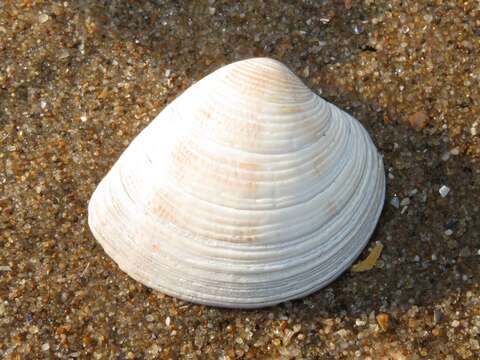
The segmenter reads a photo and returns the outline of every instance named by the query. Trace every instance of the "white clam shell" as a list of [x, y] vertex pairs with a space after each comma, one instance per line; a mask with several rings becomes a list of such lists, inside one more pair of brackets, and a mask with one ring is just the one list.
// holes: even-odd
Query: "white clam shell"
[[219, 69], [192, 86], [163, 110], [151, 124], [136, 137], [98, 186], [89, 203], [89, 225], [96, 239], [126, 273], [148, 286], [170, 295], [194, 302], [225, 307], [253, 308], [266, 306], [305, 296], [329, 284], [351, 265], [365, 246], [375, 227], [383, 207], [385, 192], [385, 178], [382, 159], [366, 131], [357, 120], [314, 94], [286, 67], [278, 61], [266, 58], [255, 58], [234, 63]]

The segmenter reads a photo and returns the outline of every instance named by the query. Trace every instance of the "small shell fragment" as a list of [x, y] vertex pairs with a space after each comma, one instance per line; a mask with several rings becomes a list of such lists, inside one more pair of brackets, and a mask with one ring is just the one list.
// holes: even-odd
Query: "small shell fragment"
[[381, 243], [377, 243], [366, 258], [352, 266], [351, 271], [354, 272], [362, 272], [370, 270], [375, 266], [381, 254], [383, 249], [383, 245]]

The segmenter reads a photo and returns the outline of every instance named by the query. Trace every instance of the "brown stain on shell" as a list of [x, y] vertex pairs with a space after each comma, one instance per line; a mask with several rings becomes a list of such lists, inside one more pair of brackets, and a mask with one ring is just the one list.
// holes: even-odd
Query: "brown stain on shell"
[[[213, 239], [234, 242], [253, 242], [256, 238], [255, 226], [257, 225], [257, 221], [253, 218], [244, 226], [234, 228], [233, 232], [229, 233], [224, 233], [223, 236], [214, 236], [210, 231], [206, 231], [205, 234], [197, 234], [192, 226], [191, 217], [196, 216], [180, 205], [178, 211], [174, 205], [170, 205], [175, 201], [164, 194], [160, 193], [155, 196], [156, 202], [149, 205], [149, 211], [162, 220], [171, 225], [195, 235], [207, 236]], [[157, 244], [153, 244], [152, 249], [157, 251], [161, 248]], [[221, 229], [221, 223], [217, 222]]]
[[327, 206], [327, 213], [331, 219], [337, 215], [338, 211], [337, 205], [335, 201], [329, 200]]
[[[220, 116], [213, 116], [215, 110], [210, 107], [203, 109], [199, 109], [195, 121], [199, 123], [200, 132], [210, 133], [215, 142], [235, 148], [249, 149], [250, 150], [255, 149], [259, 136], [264, 131], [264, 127], [260, 124], [248, 119], [249, 115], [244, 115], [248, 118], [243, 119], [240, 121], [237, 119], [228, 115], [228, 113]], [[249, 109], [253, 121], [253, 114], [260, 112], [260, 109]], [[230, 136], [234, 133], [234, 137]]]
[[[171, 170], [173, 175], [179, 183], [187, 182], [192, 178], [197, 178], [199, 173], [203, 185], [207, 183], [209, 188], [219, 189], [223, 189], [237, 195], [240, 198], [254, 198], [257, 191], [258, 176], [254, 171], [260, 169], [258, 165], [253, 163], [239, 162], [213, 154], [207, 153], [205, 157], [197, 155], [203, 150], [192, 141], [186, 140], [175, 145], [171, 153]], [[244, 170], [240, 174], [239, 170]]]
[[[211, 167], [215, 163], [195, 154], [201, 150], [190, 140], [185, 140], [177, 143], [172, 149], [170, 155], [170, 171], [179, 187], [185, 186], [193, 177], [197, 178], [200, 171], [202, 184], [208, 184], [207, 188], [227, 191], [237, 194], [239, 198], [253, 198], [257, 192], [258, 175], [253, 172], [260, 167], [256, 164], [243, 162], [238, 162], [218, 156], [213, 158], [231, 166], [228, 170], [218, 165]], [[167, 223], [195, 234], [191, 221], [191, 217], [196, 215], [190, 212], [173, 196], [160, 188], [152, 198], [156, 201], [148, 206], [150, 212]], [[226, 233], [220, 238], [215, 239], [236, 242], [250, 242], [256, 239], [255, 227], [258, 222], [253, 218], [244, 225], [234, 229], [232, 233]], [[242, 173], [241, 179], [237, 170], [249, 170]], [[218, 223], [220, 230], [223, 224]], [[211, 222], [216, 222], [213, 217]]]

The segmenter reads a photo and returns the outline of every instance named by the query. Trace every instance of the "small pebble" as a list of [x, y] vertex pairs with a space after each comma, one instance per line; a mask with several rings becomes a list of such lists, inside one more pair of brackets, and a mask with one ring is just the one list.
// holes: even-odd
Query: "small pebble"
[[465, 247], [461, 249], [460, 254], [459, 252], [460, 257], [467, 257], [471, 256], [471, 252], [469, 248], [467, 247]]
[[472, 136], [476, 136], [478, 132], [477, 131], [477, 127], [478, 123], [476, 122], [474, 122], [470, 129], [470, 132]]
[[440, 195], [443, 197], [443, 198], [447, 196], [450, 191], [450, 188], [448, 186], [444, 185], [442, 185], [439, 190]]
[[448, 161], [450, 158], [450, 152], [448, 152], [444, 153], [441, 157], [442, 161]]
[[69, 51], [67, 49], [63, 48], [60, 51], [59, 49], [58, 55], [57, 55], [59, 59], [64, 59], [68, 57], [69, 57]]
[[445, 230], [444, 234], [447, 236], [451, 236], [453, 234], [453, 230], [452, 229], [449, 229]]
[[434, 17], [430, 14], [425, 14], [423, 17], [425, 21], [429, 23], [432, 22], [433, 18]]
[[364, 326], [366, 325], [366, 321], [360, 319], [356, 319], [355, 324], [355, 325], [361, 327], [359, 326]]
[[427, 202], [426, 201], [428, 196], [426, 191], [422, 191], [422, 193], [420, 195], [420, 201], [423, 203]]
[[451, 240], [447, 241], [447, 245], [449, 249], [454, 249], [458, 247], [458, 242], [454, 239], [449, 239]]
[[307, 66], [304, 68], [303, 75], [304, 77], [308, 77], [310, 74], [309, 66]]
[[38, 19], [40, 24], [42, 24], [48, 21], [49, 20], [49, 16], [46, 14], [42, 14], [40, 15], [39, 15]]
[[441, 310], [439, 309], [434, 309], [433, 316], [434, 324], [438, 324], [442, 321], [443, 317], [443, 314]]
[[363, 26], [359, 24], [355, 24], [352, 29], [353, 29], [354, 34], [358, 35], [363, 33], [364, 31], [364, 30]]
[[42, 343], [41, 350], [43, 351], [47, 351], [51, 348], [50, 347], [49, 343], [44, 343], [43, 345]]
[[480, 349], [480, 344], [478, 340], [473, 338], [469, 341], [471, 349], [475, 351]]
[[149, 351], [151, 355], [157, 355], [161, 350], [161, 349], [157, 344], [153, 344], [148, 350]]
[[165, 321], [166, 326], [170, 326], [171, 322], [171, 318], [168, 316]]
[[400, 206], [400, 201], [398, 197], [397, 196], [393, 196], [390, 202], [392, 206], [398, 209]]
[[410, 123], [411, 127], [415, 129], [416, 130], [420, 130], [424, 128], [425, 128], [428, 123], [429, 119], [428, 115], [424, 112], [423, 111], [419, 111], [412, 114], [408, 117], [408, 122]]
[[452, 149], [451, 148], [450, 153], [455, 156], [456, 156], [460, 154], [460, 149], [458, 147], [456, 147]]

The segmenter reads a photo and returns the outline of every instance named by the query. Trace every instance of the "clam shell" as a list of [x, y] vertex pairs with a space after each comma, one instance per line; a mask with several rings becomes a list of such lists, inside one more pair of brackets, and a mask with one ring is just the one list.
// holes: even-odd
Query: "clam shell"
[[243, 308], [262, 307], [305, 296], [329, 284], [350, 266], [364, 248], [376, 225], [384, 203], [385, 179], [382, 159], [366, 131], [357, 120], [313, 93], [283, 63], [267, 58], [253, 58], [224, 66], [192, 86], [162, 111], [132, 142], [98, 186], [89, 202], [89, 225], [95, 237], [112, 259], [130, 276], [148, 286], [170, 295], [193, 302], [224, 307]]

